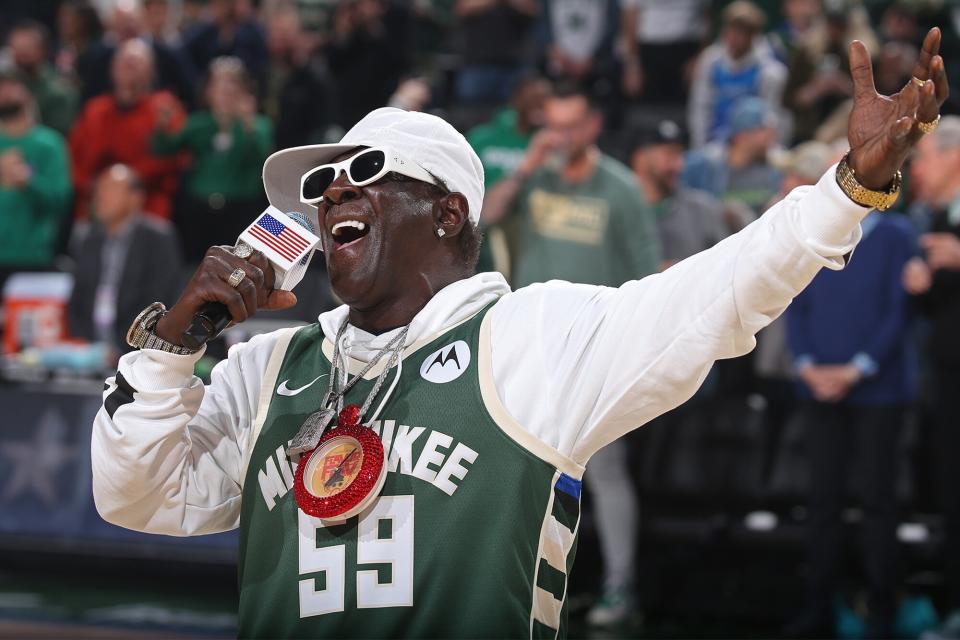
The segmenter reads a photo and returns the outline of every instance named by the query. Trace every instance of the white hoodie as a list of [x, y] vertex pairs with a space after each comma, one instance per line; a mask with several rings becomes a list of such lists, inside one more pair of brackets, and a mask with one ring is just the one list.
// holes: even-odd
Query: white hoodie
[[[511, 292], [500, 274], [485, 273], [455, 283], [438, 292], [413, 319], [406, 341], [408, 352], [477, 313], [494, 299], [481, 340], [482, 358], [489, 358], [497, 399], [518, 432], [510, 434], [539, 455], [578, 476], [596, 450], [692, 397], [716, 359], [744, 355], [755, 346], [754, 334], [779, 315], [822, 267], [841, 269], [861, 236], [859, 221], [870, 211], [851, 202], [836, 185], [834, 167], [815, 186], [798, 188], [743, 231], [661, 273], [613, 289], [554, 281]], [[100, 514], [110, 522], [134, 529], [174, 535], [209, 533], [238, 527], [242, 486], [256, 416], [274, 391], [272, 381], [265, 389], [263, 378], [277, 342], [288, 338], [292, 330], [280, 330], [231, 348], [228, 359], [215, 366], [209, 387], [191, 374], [198, 355], [182, 356], [146, 349], [121, 357], [117, 376], [107, 380], [106, 401], [95, 421], [92, 443], [93, 493]], [[350, 325], [343, 342], [355, 370], [397, 333], [374, 336]], [[319, 317], [328, 348], [349, 309], [343, 306]]]

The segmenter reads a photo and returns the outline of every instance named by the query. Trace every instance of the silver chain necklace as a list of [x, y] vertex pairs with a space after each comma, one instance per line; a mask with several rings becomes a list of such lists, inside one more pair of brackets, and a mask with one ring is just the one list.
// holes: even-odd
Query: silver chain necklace
[[[337, 333], [331, 365], [330, 383], [319, 410], [312, 413], [305, 420], [287, 450], [289, 456], [299, 455], [315, 448], [326, 430], [343, 408], [345, 394], [389, 352], [390, 356], [359, 411], [360, 424], [380, 390], [388, 373], [399, 361], [409, 329], [409, 325], [405, 326], [399, 334], [392, 339], [371, 358], [357, 375], [349, 379], [346, 361], [340, 346], [349, 320], [345, 319]], [[344, 382], [341, 388], [341, 378]]]

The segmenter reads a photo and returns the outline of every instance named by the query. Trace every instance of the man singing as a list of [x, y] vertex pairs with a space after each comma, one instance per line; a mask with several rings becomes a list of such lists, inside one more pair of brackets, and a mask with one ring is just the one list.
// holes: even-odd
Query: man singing
[[[798, 188], [746, 229], [657, 275], [611, 288], [552, 281], [512, 292], [497, 273], [474, 274], [483, 181], [481, 164], [462, 136], [437, 117], [388, 109], [373, 111], [336, 144], [293, 148], [273, 154], [263, 167], [267, 196], [282, 211], [299, 211], [317, 221], [332, 287], [345, 304], [307, 327], [277, 331], [233, 348], [206, 388], [191, 372], [200, 354], [183, 347], [180, 339], [196, 311], [210, 300], [225, 303], [235, 321], [296, 303], [293, 294], [273, 289], [274, 272], [262, 254], [213, 247], [172, 309], [153, 304], [135, 321], [130, 340], [141, 349], [123, 357], [95, 422], [92, 451], [95, 500], [106, 520], [134, 529], [181, 536], [240, 528], [240, 635], [247, 637], [553, 637], [566, 634], [566, 583], [573, 560], [579, 521], [580, 477], [593, 452], [691, 397], [716, 359], [742, 355], [754, 347], [754, 333], [780, 314], [821, 268], [842, 269], [860, 237], [859, 221], [873, 208], [889, 207], [899, 192], [898, 168], [917, 139], [935, 127], [948, 90], [936, 28], [927, 35], [914, 79], [893, 97], [876, 94], [867, 50], [857, 41], [850, 48], [855, 101], [849, 124], [850, 154], [813, 186]], [[297, 507], [305, 495], [290, 444], [319, 410], [358, 404], [358, 423], [371, 428], [389, 473], [365, 510], [344, 520], [320, 519]], [[333, 497], [375, 451], [339, 455], [316, 491]]]

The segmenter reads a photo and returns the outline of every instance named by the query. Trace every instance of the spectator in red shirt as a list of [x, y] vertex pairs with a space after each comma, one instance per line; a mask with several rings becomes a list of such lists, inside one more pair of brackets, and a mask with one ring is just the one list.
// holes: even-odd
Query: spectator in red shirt
[[90, 191], [96, 176], [105, 168], [117, 163], [128, 165], [143, 179], [146, 194], [144, 212], [163, 218], [169, 218], [178, 182], [178, 173], [184, 162], [183, 156], [161, 157], [150, 153], [149, 139], [158, 122], [158, 117], [162, 112], [175, 130], [185, 122], [185, 113], [175, 97], [167, 91], [153, 92], [154, 59], [150, 46], [135, 38], [121, 45], [112, 61], [111, 72], [114, 88], [112, 92], [89, 100], [71, 132], [69, 142], [77, 200], [77, 217], [86, 217]]

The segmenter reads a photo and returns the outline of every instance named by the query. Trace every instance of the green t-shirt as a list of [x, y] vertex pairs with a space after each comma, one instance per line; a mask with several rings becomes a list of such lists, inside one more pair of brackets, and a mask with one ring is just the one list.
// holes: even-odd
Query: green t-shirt
[[484, 188], [488, 189], [507, 175], [515, 171], [521, 164], [532, 135], [518, 131], [516, 124], [517, 116], [515, 110], [507, 108], [497, 113], [491, 121], [470, 130], [467, 135], [467, 139], [481, 160], [485, 174]]
[[632, 173], [625, 166], [613, 159], [602, 155], [593, 175], [583, 182], [574, 184], [564, 181], [558, 171], [544, 168], [532, 175], [518, 195], [511, 215], [522, 216], [523, 223], [514, 258], [513, 285], [518, 288], [533, 283], [556, 279], [607, 286], [619, 286], [627, 281], [640, 278], [657, 271], [660, 259], [660, 248], [655, 214], [646, 201]]
[[246, 199], [259, 197], [262, 189], [261, 174], [263, 164], [272, 149], [272, 126], [268, 118], [259, 114], [255, 117], [252, 130], [248, 130], [242, 123], [236, 121], [231, 131], [220, 132], [218, 123], [208, 110], [191, 114], [182, 130], [172, 134], [162, 131], [155, 131], [151, 138], [151, 148], [154, 153], [165, 155], [173, 155], [185, 149], [191, 153], [193, 161], [187, 183], [187, 191], [193, 197], [205, 200], [212, 194], [219, 193], [229, 199]]
[[0, 186], [0, 239], [0, 266], [45, 266], [52, 262], [59, 223], [66, 212], [72, 189], [66, 147], [63, 137], [52, 129], [38, 125], [21, 137], [11, 137], [0, 132], [0, 155], [17, 149], [32, 172], [25, 187], [14, 189]]
[[[574, 558], [578, 530], [581, 468], [527, 435], [504, 410], [496, 394], [489, 356], [489, 322], [484, 311], [405, 354], [399, 382], [383, 408], [382, 418], [369, 423], [382, 441], [388, 472], [380, 497], [364, 511], [340, 524], [325, 523], [298, 510], [292, 489], [296, 469], [284, 450], [308, 414], [315, 410], [329, 379], [332, 347], [315, 323], [278, 342], [264, 380], [265, 407], [261, 408], [249, 450], [240, 521], [240, 637], [299, 638], [565, 638], [567, 614], [566, 583]], [[375, 381], [363, 378], [347, 393], [347, 403], [362, 403]], [[273, 393], [278, 386], [299, 387], [313, 379], [316, 386], [296, 395]]]

